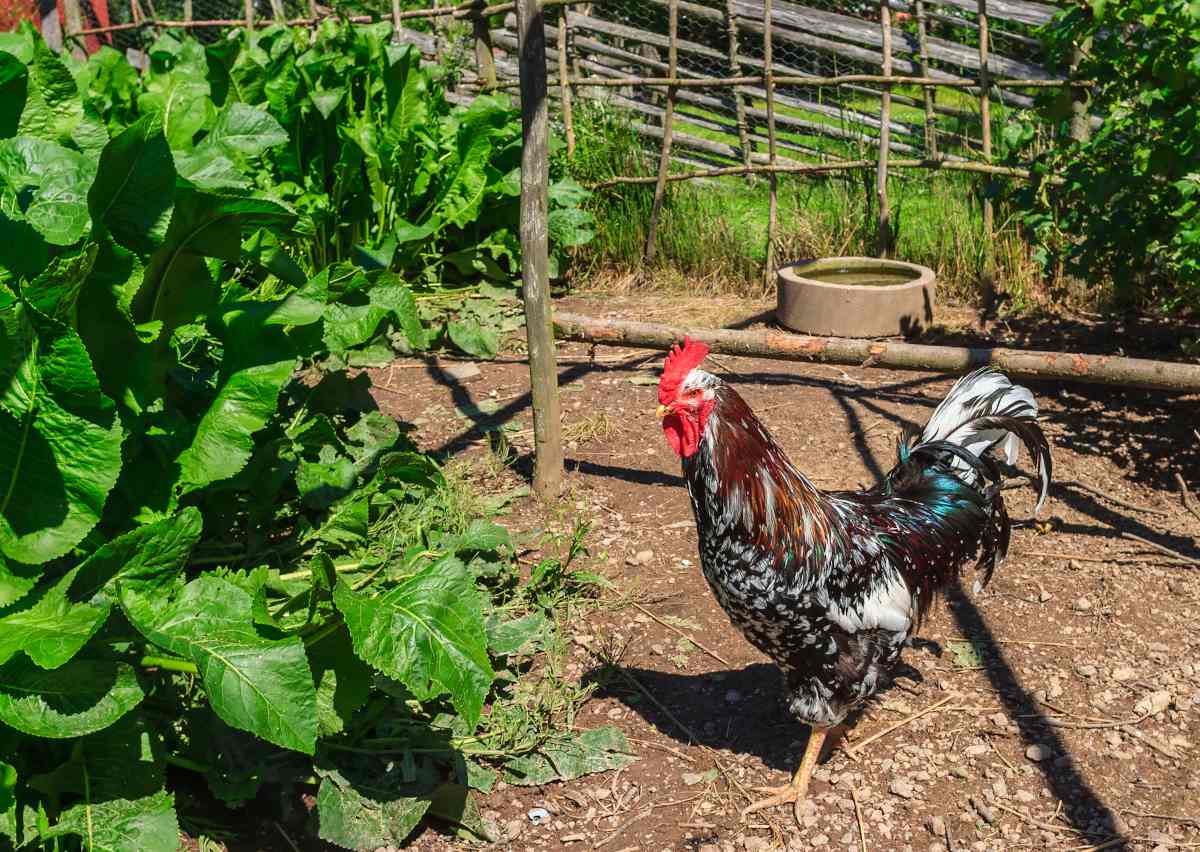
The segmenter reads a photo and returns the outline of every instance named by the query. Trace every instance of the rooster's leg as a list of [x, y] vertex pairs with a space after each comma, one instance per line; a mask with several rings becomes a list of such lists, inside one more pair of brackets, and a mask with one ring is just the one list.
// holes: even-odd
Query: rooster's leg
[[794, 775], [790, 784], [781, 787], [767, 788], [754, 788], [758, 791], [769, 794], [767, 798], [754, 802], [744, 809], [742, 813], [743, 817], [752, 812], [767, 808], [790, 803], [794, 805], [794, 813], [799, 822], [800, 807], [805, 800], [812, 773], [816, 766], [829, 729], [813, 726], [802, 760]]

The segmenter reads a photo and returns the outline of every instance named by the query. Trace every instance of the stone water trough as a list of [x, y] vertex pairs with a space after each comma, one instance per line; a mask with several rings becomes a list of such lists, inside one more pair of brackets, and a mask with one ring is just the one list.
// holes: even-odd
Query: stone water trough
[[933, 318], [935, 274], [930, 268], [896, 260], [861, 257], [835, 257], [809, 261], [781, 268], [778, 273], [778, 296], [777, 319], [786, 328], [810, 335], [865, 338], [870, 337], [910, 336], [929, 326]]

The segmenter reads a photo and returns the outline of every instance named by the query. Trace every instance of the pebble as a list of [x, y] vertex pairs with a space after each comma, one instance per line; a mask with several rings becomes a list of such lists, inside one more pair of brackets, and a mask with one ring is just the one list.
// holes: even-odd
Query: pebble
[[634, 566], [647, 565], [654, 557], [654, 553], [652, 549], [642, 550], [631, 556], [627, 557], [626, 561], [629, 565]]
[[504, 833], [506, 838], [511, 841], [517, 839], [524, 830], [525, 824], [521, 819], [514, 819], [509, 821], [505, 824]]
[[1122, 682], [1134, 679], [1137, 674], [1136, 670], [1131, 667], [1123, 666], [1113, 670], [1111, 674], [1112, 678], [1118, 682]]
[[1044, 760], [1051, 756], [1052, 752], [1047, 746], [1040, 744], [1032, 744], [1026, 748], [1025, 755], [1028, 759], [1034, 762], [1039, 762]]
[[895, 778], [889, 786], [889, 792], [899, 797], [906, 799], [911, 799], [916, 796], [916, 792], [911, 781], [903, 778]]
[[770, 848], [770, 843], [765, 839], [758, 837], [746, 837], [744, 840], [744, 848], [749, 852], [767, 852]]
[[1074, 602], [1073, 607], [1076, 611], [1084, 612], [1092, 610], [1092, 602], [1086, 597], [1080, 597]]
[[946, 825], [944, 820], [941, 816], [935, 815], [929, 818], [926, 822], [926, 827], [933, 836], [938, 837], [944, 837], [946, 833]]
[[1049, 601], [1053, 598], [1052, 594], [1044, 590], [1041, 590], [1038, 596], [1038, 601], [1044, 603]]
[[1138, 713], [1142, 715], [1152, 715], [1163, 712], [1170, 706], [1171, 700], [1171, 693], [1165, 690], [1160, 690], [1147, 695], [1137, 702], [1134, 709]]
[[1096, 676], [1098, 672], [1098, 668], [1094, 665], [1090, 664], [1085, 664], [1076, 667], [1076, 671], [1081, 677], [1088, 678]]

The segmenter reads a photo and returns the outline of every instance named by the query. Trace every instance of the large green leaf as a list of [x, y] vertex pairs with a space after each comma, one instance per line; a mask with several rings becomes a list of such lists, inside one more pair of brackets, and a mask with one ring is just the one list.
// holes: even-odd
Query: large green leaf
[[87, 204], [87, 192], [96, 174], [95, 160], [52, 142], [30, 136], [21, 136], [0, 141], [0, 196], [10, 216], [22, 218], [32, 226], [50, 243], [57, 245], [70, 245], [78, 241], [88, 228], [90, 220]]
[[353, 591], [343, 580], [334, 590], [336, 606], [343, 612], [357, 655], [383, 673], [403, 683], [419, 698], [425, 699], [445, 693], [471, 729], [477, 723], [484, 700], [494, 678], [487, 653], [481, 594], [471, 573], [459, 559], [449, 555], [429, 565], [394, 588], [374, 598]]
[[387, 46], [387, 67], [384, 73], [387, 113], [385, 118], [392, 143], [401, 144], [413, 130], [425, 121], [428, 112], [427, 99], [428, 84], [425, 73], [420, 66], [421, 54], [415, 45]]
[[188, 507], [175, 516], [141, 526], [105, 543], [81, 564], [70, 588], [74, 598], [99, 604], [117, 597], [122, 587], [143, 595], [153, 590], [166, 587], [180, 575], [201, 533], [203, 520], [200, 511], [194, 507]]
[[32, 590], [37, 583], [40, 572], [40, 567], [21, 565], [17, 563], [9, 563], [0, 555], [0, 608], [5, 608], [21, 599]]
[[197, 664], [212, 709], [230, 726], [250, 732], [274, 744], [309, 754], [314, 752], [317, 726], [316, 693], [303, 644], [299, 638], [269, 639], [260, 634], [254, 625], [251, 596], [235, 584], [213, 575], [204, 575], [188, 583], [175, 600], [125, 587], [120, 590], [121, 605], [131, 622], [151, 641]]
[[288, 134], [274, 117], [269, 113], [239, 101], [233, 101], [218, 115], [215, 125], [198, 148], [211, 147], [224, 151], [228, 156], [249, 158], [256, 157], [271, 148], [288, 142]]
[[531, 753], [512, 758], [505, 763], [505, 780], [514, 785], [543, 785], [554, 781], [569, 780], [588, 774], [618, 769], [636, 761], [624, 734], [614, 727], [604, 727], [565, 735], [550, 740]]
[[176, 852], [180, 846], [179, 827], [172, 794], [162, 791], [137, 800], [119, 799], [78, 804], [64, 812], [48, 836], [73, 834], [82, 837], [84, 849], [90, 852]]
[[97, 178], [88, 195], [89, 208], [95, 221], [104, 223], [117, 242], [131, 249], [149, 253], [161, 244], [166, 235], [173, 205], [176, 175], [171, 153], [158, 120], [149, 116], [141, 119], [113, 139], [102, 151]]
[[196, 135], [214, 118], [215, 109], [210, 98], [210, 87], [205, 74], [181, 67], [169, 72], [152, 75], [138, 101], [138, 108], [141, 113], [156, 116], [161, 124], [168, 143], [173, 150], [191, 148]]
[[25, 65], [14, 56], [5, 52], [0, 52], [0, 140], [17, 134], [20, 117], [25, 107], [28, 83], [28, 72]]
[[75, 80], [66, 66], [39, 36], [35, 36], [33, 44], [33, 59], [28, 69], [29, 75], [27, 98], [19, 123], [19, 132], [61, 144], [75, 144], [86, 151], [101, 148], [106, 140], [103, 127], [91, 116], [87, 115]]
[[107, 496], [116, 481], [121, 465], [122, 428], [112, 401], [102, 393], [86, 349], [74, 331], [56, 322], [37, 319], [24, 304], [18, 303], [0, 314], [0, 445], [7, 449], [0, 457], [0, 551], [12, 560], [34, 564], [61, 556], [82, 539], [98, 521]]
[[0, 664], [6, 663], [19, 652], [24, 651], [34, 663], [43, 668], [52, 669], [63, 665], [79, 651], [103, 624], [109, 613], [110, 604], [95, 605], [69, 600], [67, 593], [78, 571], [77, 567], [52, 584], [47, 584], [40, 596], [22, 602], [22, 607], [0, 617]]
[[135, 670], [126, 663], [77, 657], [59, 668], [48, 671], [40, 668], [22, 655], [0, 667], [0, 722], [29, 735], [50, 738], [71, 738], [93, 733], [111, 725], [141, 702], [145, 693]]
[[130, 712], [104, 730], [82, 737], [74, 743], [69, 759], [51, 771], [28, 778], [28, 786], [46, 795], [60, 799], [65, 795], [80, 796], [94, 800], [102, 799], [150, 796], [162, 789], [165, 779], [166, 750], [158, 720], [139, 712]]
[[433, 791], [432, 783], [401, 788], [392, 785], [375, 787], [361, 782], [354, 784], [338, 773], [330, 773], [322, 780], [317, 799], [317, 810], [319, 818], [319, 837], [347, 849], [367, 852], [383, 847], [401, 847], [430, 807], [430, 796]]

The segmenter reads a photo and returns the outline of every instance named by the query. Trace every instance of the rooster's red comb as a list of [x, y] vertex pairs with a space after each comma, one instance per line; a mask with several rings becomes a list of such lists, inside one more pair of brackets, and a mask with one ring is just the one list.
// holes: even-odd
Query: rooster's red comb
[[707, 345], [698, 341], [692, 341], [686, 335], [681, 349], [677, 343], [669, 353], [665, 361], [663, 373], [660, 380], [658, 393], [660, 404], [667, 405], [674, 400], [679, 386], [690, 371], [701, 363], [710, 351]]

